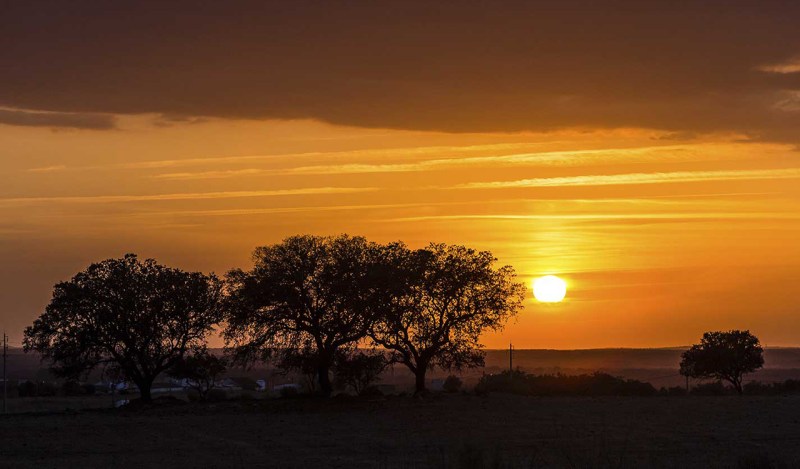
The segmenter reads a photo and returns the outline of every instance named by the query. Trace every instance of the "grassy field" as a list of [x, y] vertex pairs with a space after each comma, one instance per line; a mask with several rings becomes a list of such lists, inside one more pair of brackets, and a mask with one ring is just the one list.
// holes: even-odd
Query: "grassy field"
[[92, 410], [53, 414], [18, 414], [0, 418], [0, 467], [244, 467], [365, 467], [388, 468], [439, 467], [465, 468], [540, 467], [798, 467], [800, 463], [800, 397], [545, 398], [499, 395], [484, 397], [468, 395], [440, 395], [421, 400], [401, 397], [373, 400], [344, 398], [241, 401], [212, 404], [177, 404], [137, 410]]

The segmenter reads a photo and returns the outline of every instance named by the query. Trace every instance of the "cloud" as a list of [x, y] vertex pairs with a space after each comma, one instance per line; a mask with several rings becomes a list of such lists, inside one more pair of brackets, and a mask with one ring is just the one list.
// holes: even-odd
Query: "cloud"
[[114, 116], [107, 114], [80, 112], [50, 112], [30, 111], [14, 109], [0, 109], [0, 124], [19, 126], [84, 129], [97, 130], [106, 130], [115, 128], [115, 120]]
[[789, 60], [779, 63], [770, 64], [759, 66], [758, 70], [765, 72], [783, 74], [800, 73], [800, 56], [794, 57]]
[[799, 142], [800, 111], [781, 104], [783, 93], [800, 90], [800, 73], [793, 72], [800, 42], [800, 3], [745, 0], [723, 9], [713, 2], [555, 0], [538, 2], [511, 1], [502, 3], [467, 0], [460, 2], [340, 2], [234, 0], [229, 2], [149, 1], [120, 3], [102, 0], [18, 2], [8, 2], [0, 19], [0, 106], [68, 113], [163, 114], [166, 122], [200, 118], [290, 119], [309, 118], [351, 126], [467, 132], [636, 127], [663, 129], [678, 136], [715, 131], [737, 132], [758, 139]]
[[[416, 172], [444, 170], [462, 167], [556, 166], [566, 167], [614, 163], [650, 162], [669, 162], [729, 160], [752, 157], [748, 151], [746, 155], [731, 152], [731, 147], [711, 144], [706, 146], [696, 145], [694, 147], [677, 145], [633, 148], [614, 148], [590, 150], [556, 151], [485, 156], [472, 156], [430, 159], [406, 163], [402, 162], [390, 163], [349, 163], [330, 165], [301, 166], [277, 169], [244, 168], [240, 169], [163, 173], [154, 175], [154, 179], [175, 180], [195, 180], [232, 178], [244, 176], [301, 175], [325, 175]], [[726, 148], [729, 152], [720, 152]]]
[[341, 194], [367, 192], [378, 190], [375, 188], [318, 187], [314, 188], [287, 189], [255, 191], [235, 191], [163, 194], [141, 195], [111, 195], [77, 196], [30, 197], [0, 198], [0, 205], [19, 205], [61, 203], [110, 203], [199, 200], [283, 196], [333, 194]]
[[494, 189], [540, 187], [589, 186], [677, 183], [708, 181], [729, 181], [759, 179], [783, 179], [800, 178], [800, 168], [784, 168], [782, 169], [742, 170], [678, 171], [674, 172], [639, 173], [616, 174], [610, 175], [589, 175], [562, 177], [536, 178], [508, 181], [476, 182], [457, 185], [452, 188], [465, 189]]

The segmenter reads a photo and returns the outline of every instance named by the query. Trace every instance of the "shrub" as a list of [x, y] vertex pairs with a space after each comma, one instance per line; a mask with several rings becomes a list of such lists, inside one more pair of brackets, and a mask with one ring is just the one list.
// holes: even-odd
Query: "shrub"
[[659, 390], [659, 395], [670, 396], [684, 396], [688, 394], [685, 388], [681, 386], [675, 386], [667, 388], [663, 387]]
[[366, 352], [362, 351], [357, 351], [352, 353], [342, 352], [337, 355], [334, 369], [336, 382], [343, 388], [348, 386], [351, 387], [356, 394], [360, 395], [375, 382], [379, 380], [379, 375], [387, 367], [388, 363], [383, 353], [370, 351]]
[[37, 395], [37, 387], [35, 383], [30, 381], [23, 381], [18, 384], [18, 393], [20, 397], [33, 397]]
[[55, 385], [51, 383], [47, 382], [40, 382], [36, 387], [36, 394], [34, 395], [41, 396], [55, 396], [57, 393], [57, 389]]
[[461, 389], [463, 382], [459, 377], [453, 375], [449, 375], [445, 380], [443, 384], [443, 388], [445, 392], [452, 393], [456, 393]]
[[600, 373], [576, 375], [533, 375], [525, 373], [520, 370], [513, 370], [494, 375], [484, 375], [476, 387], [476, 393], [499, 392], [540, 396], [650, 396], [656, 394], [656, 390], [650, 383], [617, 377], [604, 373]]
[[76, 381], [70, 381], [63, 382], [61, 389], [62, 393], [66, 396], [77, 396], [85, 394], [84, 388]]
[[298, 396], [299, 394], [298, 390], [294, 387], [288, 386], [284, 387], [282, 387], [279, 391], [280, 396], [283, 398], [289, 398]]
[[223, 401], [227, 400], [228, 396], [225, 390], [221, 389], [214, 388], [214, 389], [209, 390], [206, 396], [206, 400], [214, 402]]
[[719, 381], [715, 381], [715, 382], [699, 384], [693, 387], [690, 392], [692, 395], [711, 396], [719, 396], [724, 395], [729, 393], [729, 390]]

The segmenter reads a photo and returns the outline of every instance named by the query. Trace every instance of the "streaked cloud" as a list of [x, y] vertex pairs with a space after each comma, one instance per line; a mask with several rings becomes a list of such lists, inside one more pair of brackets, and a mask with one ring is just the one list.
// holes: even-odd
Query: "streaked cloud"
[[800, 73], [800, 55], [783, 62], [776, 63], [764, 65], [757, 67], [758, 70], [771, 73], [785, 74]]
[[[383, 163], [379, 164], [357, 163], [349, 163], [333, 165], [317, 165], [275, 169], [265, 169], [253, 168], [156, 174], [153, 178], [169, 180], [192, 180], [233, 178], [243, 176], [305, 175], [392, 173], [432, 171], [464, 167], [542, 166], [573, 166], [624, 163], [640, 163], [730, 160], [753, 157], [749, 154], [722, 151], [715, 145], [702, 146], [672, 145], [634, 148], [615, 148], [591, 150], [559, 151], [469, 157], [442, 158], [403, 163]], [[492, 149], [488, 146], [483, 149]]]
[[492, 189], [538, 187], [593, 186], [677, 183], [708, 181], [716, 181], [760, 179], [788, 179], [800, 177], [800, 168], [786, 168], [780, 169], [724, 170], [635, 173], [604, 175], [587, 175], [563, 177], [535, 178], [510, 181], [475, 182], [456, 185], [451, 188], [464, 189]]
[[476, 214], [442, 215], [421, 216], [392, 218], [384, 221], [391, 222], [447, 221], [458, 220], [517, 220], [521, 221], [530, 220], [571, 220], [578, 221], [587, 220], [591, 221], [614, 220], [658, 220], [671, 221], [694, 220], [716, 220], [733, 219], [737, 220], [746, 219], [800, 219], [800, 214], [781, 212], [709, 212], [707, 213], [640, 213], [632, 214], [610, 213], [572, 214]]
[[0, 124], [17, 126], [38, 127], [63, 128], [98, 130], [107, 130], [115, 128], [115, 117], [109, 114], [76, 112], [46, 112], [4, 108], [0, 108]]
[[288, 189], [255, 191], [230, 191], [139, 195], [112, 195], [78, 196], [28, 197], [0, 198], [0, 205], [18, 205], [52, 203], [120, 203], [135, 202], [168, 201], [202, 200], [285, 196], [312, 195], [329, 195], [368, 192], [378, 190], [375, 188], [318, 187], [314, 188]]

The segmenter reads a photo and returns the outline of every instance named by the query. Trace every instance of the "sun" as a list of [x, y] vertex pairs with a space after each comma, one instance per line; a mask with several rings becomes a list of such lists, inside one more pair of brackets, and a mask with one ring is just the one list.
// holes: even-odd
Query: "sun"
[[558, 277], [553, 275], [549, 275], [537, 278], [533, 282], [533, 290], [535, 298], [540, 302], [551, 303], [561, 302], [565, 297], [567, 286], [565, 281]]

